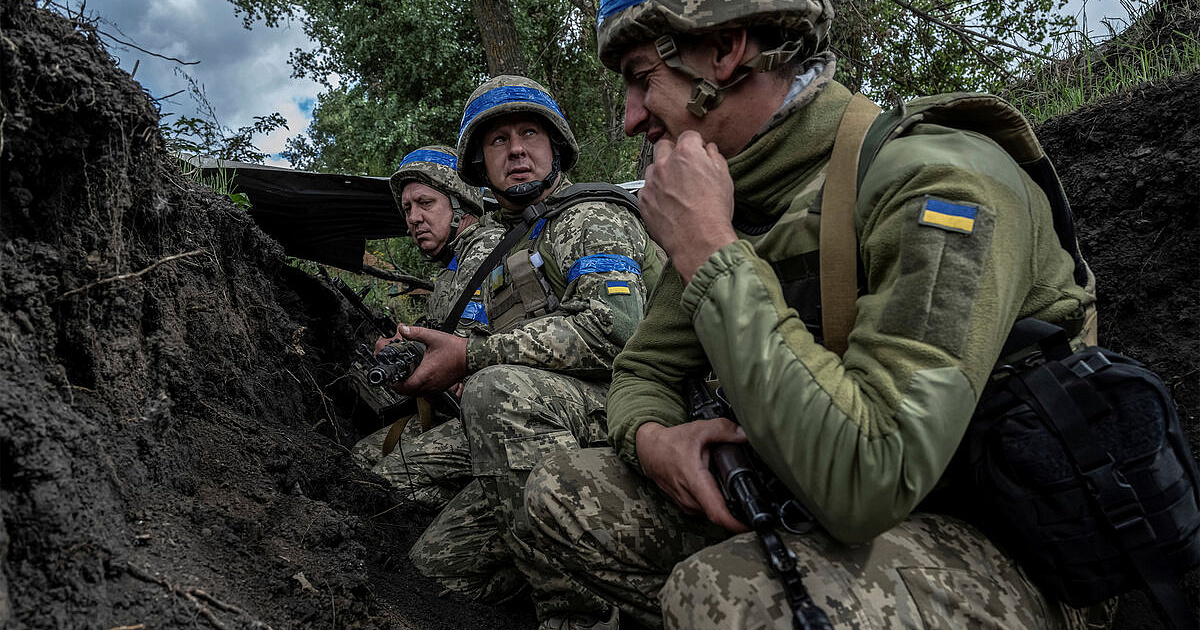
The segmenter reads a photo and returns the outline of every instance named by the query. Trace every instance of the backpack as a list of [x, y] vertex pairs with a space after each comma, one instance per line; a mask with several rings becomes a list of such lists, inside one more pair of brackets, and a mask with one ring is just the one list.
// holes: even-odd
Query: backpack
[[[938, 504], [976, 524], [1017, 559], [1035, 583], [1049, 595], [1075, 607], [1090, 606], [1145, 585], [1162, 617], [1179, 630], [1198, 627], [1177, 578], [1200, 563], [1200, 475], [1181, 428], [1173, 400], [1158, 376], [1134, 359], [1093, 345], [1073, 353], [1064, 330], [1033, 318], [1015, 323], [996, 367], [939, 489], [926, 501], [926, 507]], [[994, 95], [955, 92], [916, 99], [882, 114], [860, 94], [853, 98], [839, 128], [821, 202], [821, 304], [826, 347], [842, 353], [853, 321], [858, 278], [853, 214], [856, 191], [883, 145], [923, 122], [984, 134], [1005, 149], [1044, 191], [1050, 203], [1059, 244], [1073, 257], [1075, 282], [1090, 291], [1094, 280], [1080, 253], [1068, 202], [1056, 173], [1025, 118], [1014, 107]], [[1084, 337], [1094, 344], [1095, 318], [1089, 314]]]

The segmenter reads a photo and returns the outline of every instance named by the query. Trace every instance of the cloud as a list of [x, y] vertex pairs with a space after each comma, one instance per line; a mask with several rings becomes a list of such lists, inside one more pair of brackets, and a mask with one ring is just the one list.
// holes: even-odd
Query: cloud
[[[286, 118], [288, 127], [255, 139], [258, 149], [273, 154], [283, 149], [288, 138], [304, 134], [312, 119], [311, 112], [321, 86], [312, 80], [292, 78], [288, 57], [293, 50], [314, 47], [298, 21], [285, 22], [273, 29], [259, 22], [247, 31], [229, 2], [217, 0], [155, 0], [151, 2], [130, 2], [126, 0], [87, 0], [86, 12], [103, 18], [100, 29], [147, 50], [185, 61], [199, 61], [197, 65], [183, 65], [155, 57], [112, 41], [107, 41], [121, 68], [130, 73], [137, 64], [135, 77], [153, 97], [160, 98], [182, 90], [179, 94], [159, 102], [163, 114], [197, 116], [197, 106], [188, 95], [186, 79], [178, 73], [184, 72], [201, 85], [221, 124], [232, 129], [253, 124], [254, 117], [278, 112]], [[72, 10], [78, 10], [78, 2], [71, 1]]]

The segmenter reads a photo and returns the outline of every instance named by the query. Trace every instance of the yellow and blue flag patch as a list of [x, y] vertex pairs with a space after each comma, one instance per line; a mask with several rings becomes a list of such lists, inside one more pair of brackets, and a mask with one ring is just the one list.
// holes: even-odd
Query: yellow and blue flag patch
[[631, 293], [628, 281], [607, 281], [606, 286], [608, 295], [628, 295]]
[[973, 234], [978, 206], [954, 203], [927, 195], [920, 211], [918, 222], [923, 225], [927, 225], [956, 233]]

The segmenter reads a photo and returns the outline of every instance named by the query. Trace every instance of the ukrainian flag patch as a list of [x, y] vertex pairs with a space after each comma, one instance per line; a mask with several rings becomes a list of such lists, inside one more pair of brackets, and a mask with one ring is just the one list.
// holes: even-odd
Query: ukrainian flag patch
[[918, 222], [922, 225], [930, 226], [957, 233], [973, 234], [978, 206], [954, 203], [933, 197], [927, 196], [920, 211]]
[[607, 281], [606, 286], [608, 295], [628, 295], [631, 293], [628, 281]]

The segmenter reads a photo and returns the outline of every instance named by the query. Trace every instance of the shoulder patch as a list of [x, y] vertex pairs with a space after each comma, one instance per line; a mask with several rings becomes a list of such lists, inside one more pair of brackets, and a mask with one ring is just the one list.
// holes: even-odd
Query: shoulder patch
[[606, 286], [608, 295], [628, 295], [631, 293], [629, 283], [625, 281], [607, 281]]
[[953, 232], [968, 234], [972, 234], [974, 231], [978, 205], [955, 203], [931, 196], [926, 196], [918, 216], [918, 224], [934, 227]]

